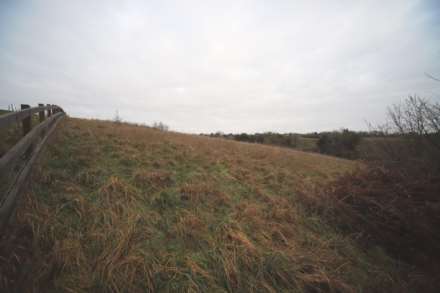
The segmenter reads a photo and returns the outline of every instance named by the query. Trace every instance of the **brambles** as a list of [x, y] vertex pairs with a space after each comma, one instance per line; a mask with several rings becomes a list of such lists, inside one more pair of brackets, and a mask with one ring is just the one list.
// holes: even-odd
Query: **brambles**
[[353, 235], [364, 247], [373, 247], [377, 245], [383, 248], [395, 258], [415, 266], [419, 279], [413, 279], [409, 277], [408, 282], [414, 283], [414, 288], [423, 288], [424, 292], [435, 292], [440, 281], [434, 277], [438, 275], [440, 256], [439, 252], [440, 244], [440, 238], [436, 232], [440, 223], [440, 176], [434, 175], [415, 176], [402, 170], [384, 168], [376, 165], [365, 168], [361, 168], [352, 173], [344, 175], [325, 187], [319, 187], [314, 190], [302, 193], [300, 198], [311, 213], [317, 213], [346, 233]]

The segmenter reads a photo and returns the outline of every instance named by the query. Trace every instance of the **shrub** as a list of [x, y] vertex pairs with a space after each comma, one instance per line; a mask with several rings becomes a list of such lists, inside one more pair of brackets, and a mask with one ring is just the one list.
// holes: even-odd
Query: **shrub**
[[389, 169], [378, 165], [371, 165], [367, 168], [363, 168], [341, 177], [324, 187], [317, 187], [314, 192], [304, 192], [300, 198], [310, 212], [321, 214], [324, 218], [355, 238], [358, 242], [367, 247], [380, 246], [397, 259], [416, 267], [421, 280], [409, 280], [416, 283], [415, 287], [426, 286], [421, 292], [436, 292], [436, 287], [439, 281], [432, 277], [438, 274], [438, 263], [440, 263], [440, 237], [438, 233], [438, 228], [440, 224], [440, 174], [433, 174], [422, 176], [411, 173], [406, 170]]
[[343, 129], [342, 131], [336, 132], [329, 132], [321, 134], [318, 140], [317, 144], [318, 148], [321, 153], [343, 157], [352, 159], [357, 157], [357, 153], [356, 148], [359, 143], [361, 139], [361, 136], [355, 132], [351, 131], [347, 129]]

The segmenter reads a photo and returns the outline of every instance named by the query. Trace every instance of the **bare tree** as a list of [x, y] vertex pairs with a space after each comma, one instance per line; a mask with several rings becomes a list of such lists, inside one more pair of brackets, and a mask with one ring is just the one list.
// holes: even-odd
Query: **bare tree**
[[115, 112], [115, 116], [113, 118], [113, 122], [117, 123], [119, 123], [117, 124], [122, 123], [122, 119], [120, 115], [119, 116], [119, 112], [117, 109]]
[[169, 126], [165, 124], [162, 122], [154, 122], [153, 124], [153, 128], [157, 129], [161, 131], [167, 131], [169, 130]]
[[393, 132], [403, 135], [417, 136], [425, 138], [434, 146], [440, 150], [440, 144], [439, 140], [440, 132], [440, 103], [432, 103], [425, 99], [415, 96], [409, 96], [407, 99], [400, 103], [392, 106], [388, 109], [388, 116], [390, 119], [389, 129]]
[[8, 107], [8, 111], [15, 112], [17, 111], [15, 105], [13, 104], [9, 104]]
[[426, 76], [431, 79], [435, 81], [436, 81], [440, 82], [440, 78], [435, 77], [432, 75], [428, 73], [425, 73]]

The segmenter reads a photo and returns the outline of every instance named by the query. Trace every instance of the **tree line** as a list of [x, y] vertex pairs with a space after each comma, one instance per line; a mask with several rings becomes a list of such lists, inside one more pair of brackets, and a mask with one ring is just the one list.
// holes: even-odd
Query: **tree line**
[[[432, 103], [426, 100], [416, 96], [410, 96], [401, 103], [393, 105], [388, 108], [388, 123], [379, 126], [373, 127], [368, 131], [355, 131], [345, 128], [340, 130], [304, 133], [285, 133], [267, 132], [250, 134], [246, 133], [233, 134], [233, 133], [226, 134], [221, 132], [206, 134], [211, 137], [219, 137], [243, 142], [254, 143], [258, 143], [319, 152], [325, 154], [352, 159], [360, 158], [359, 147], [361, 141], [367, 138], [399, 138], [412, 141], [417, 140], [419, 145], [428, 143], [430, 145], [437, 148], [440, 146], [439, 135], [440, 107], [438, 103]], [[395, 149], [389, 146], [392, 140], [388, 140], [386, 150]], [[315, 146], [304, 148], [304, 143], [312, 144]]]
[[254, 143], [258, 143], [285, 147], [299, 149], [305, 149], [304, 144], [313, 144], [313, 146], [307, 148], [307, 150], [348, 158], [357, 158], [356, 148], [363, 137], [373, 137], [386, 136], [386, 134], [379, 131], [366, 132], [364, 131], [354, 131], [347, 129], [340, 129], [342, 130], [309, 133], [305, 134], [293, 133], [281, 133], [269, 132], [250, 134], [246, 133], [234, 134], [230, 133], [226, 134], [219, 132], [209, 134], [210, 137], [219, 137], [243, 142]]

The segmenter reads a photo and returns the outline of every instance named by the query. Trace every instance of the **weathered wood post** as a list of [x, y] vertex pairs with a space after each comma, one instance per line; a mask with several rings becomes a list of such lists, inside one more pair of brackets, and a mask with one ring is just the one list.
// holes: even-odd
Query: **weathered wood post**
[[48, 117], [50, 117], [52, 113], [52, 111], [50, 107], [52, 105], [48, 104], [46, 105], [50, 108], [47, 109], [48, 113]]
[[[32, 115], [29, 115], [29, 116], [22, 120], [22, 126], [23, 136], [25, 136], [31, 129], [31, 123]], [[29, 109], [30, 107], [29, 105], [25, 104], [21, 104], [21, 110]]]
[[[44, 121], [45, 119], [45, 112], [44, 110], [40, 110], [39, 113], [39, 119], [40, 123]], [[37, 105], [40, 107], [44, 107], [44, 104], [40, 103]]]

